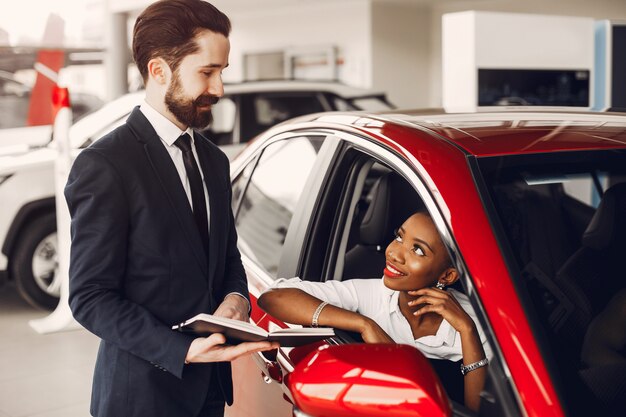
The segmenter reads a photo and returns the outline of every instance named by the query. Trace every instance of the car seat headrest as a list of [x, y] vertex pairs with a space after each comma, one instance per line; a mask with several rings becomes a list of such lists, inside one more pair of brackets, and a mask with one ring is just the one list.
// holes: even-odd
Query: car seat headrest
[[390, 172], [380, 177], [374, 184], [371, 191], [372, 195], [372, 200], [361, 222], [360, 231], [361, 241], [365, 244], [386, 246], [393, 238], [393, 230], [401, 226], [408, 217], [424, 206], [417, 193], [407, 181], [396, 173]]
[[613, 186], [606, 190], [600, 204], [582, 237], [582, 242], [584, 246], [597, 250], [605, 250], [611, 247], [624, 246], [626, 233], [626, 183], [621, 183]]

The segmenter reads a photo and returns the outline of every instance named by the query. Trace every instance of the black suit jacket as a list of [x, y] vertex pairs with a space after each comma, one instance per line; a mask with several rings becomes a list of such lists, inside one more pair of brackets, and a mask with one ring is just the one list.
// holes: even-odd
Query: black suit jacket
[[[72, 240], [70, 270], [70, 306], [77, 321], [102, 339], [95, 367], [91, 411], [94, 416], [196, 416], [210, 390], [219, 389], [227, 402], [232, 404], [232, 386], [229, 363], [183, 365], [192, 337], [172, 330], [171, 326], [202, 312], [212, 313], [228, 293], [237, 292], [248, 297], [247, 283], [236, 242], [236, 235], [231, 208], [231, 193], [228, 158], [217, 147], [199, 134], [195, 134], [196, 149], [208, 188], [210, 209], [210, 238], [208, 259], [203, 247], [189, 203], [173, 161], [151, 125], [136, 107], [126, 123], [81, 152], [72, 166], [65, 192], [72, 219]], [[218, 381], [212, 380], [212, 367], [217, 367]]]

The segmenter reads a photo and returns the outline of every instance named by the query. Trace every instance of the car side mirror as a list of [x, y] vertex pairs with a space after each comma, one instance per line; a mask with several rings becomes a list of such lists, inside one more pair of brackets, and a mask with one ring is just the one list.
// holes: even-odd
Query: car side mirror
[[351, 345], [322, 346], [302, 360], [288, 377], [286, 383], [293, 397], [295, 406], [305, 414], [312, 417], [333, 415], [334, 416], [426, 416], [430, 417], [451, 416], [451, 407], [442, 384], [427, 359], [416, 349], [407, 345], [377, 344], [349, 344]]

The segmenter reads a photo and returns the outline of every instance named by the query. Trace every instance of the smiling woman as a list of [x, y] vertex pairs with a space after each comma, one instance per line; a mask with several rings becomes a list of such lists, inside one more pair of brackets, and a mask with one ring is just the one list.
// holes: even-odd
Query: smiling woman
[[445, 288], [458, 281], [459, 274], [452, 265], [446, 249], [429, 213], [423, 208], [409, 216], [399, 228], [394, 239], [389, 244], [385, 252], [386, 263], [383, 279], [352, 279], [344, 281], [330, 280], [322, 283], [303, 281], [298, 278], [278, 280], [272, 288], [262, 294], [258, 301], [260, 307], [278, 319], [295, 324], [332, 327], [360, 334], [365, 343], [400, 343], [414, 346], [430, 358], [458, 362], [463, 376], [462, 393], [449, 393], [452, 397], [459, 396], [469, 409], [477, 410], [480, 402], [479, 394], [483, 387], [486, 375], [487, 358], [492, 356], [482, 331], [477, 328], [477, 319], [467, 297], [457, 290]]

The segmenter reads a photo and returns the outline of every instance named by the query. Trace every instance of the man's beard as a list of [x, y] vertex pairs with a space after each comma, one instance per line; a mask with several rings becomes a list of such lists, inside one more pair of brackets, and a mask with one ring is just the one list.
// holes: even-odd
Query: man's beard
[[219, 97], [213, 95], [207, 94], [200, 95], [195, 99], [185, 97], [183, 91], [178, 74], [174, 72], [174, 77], [165, 95], [165, 103], [169, 111], [183, 124], [189, 127], [197, 129], [204, 129], [213, 121], [212, 113], [210, 108], [202, 109], [198, 108], [202, 106], [213, 105], [219, 101]]

